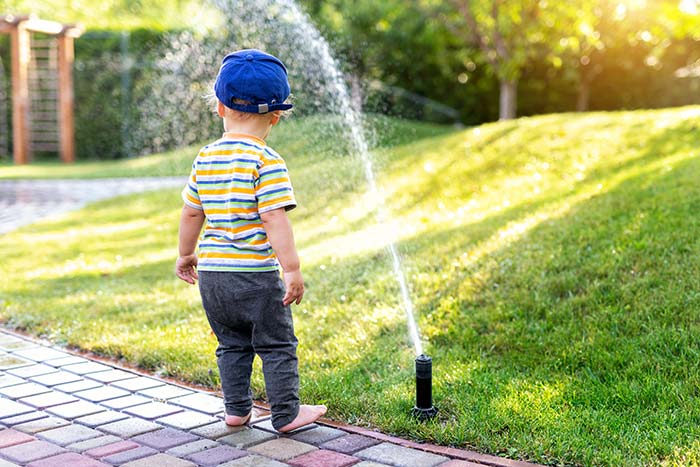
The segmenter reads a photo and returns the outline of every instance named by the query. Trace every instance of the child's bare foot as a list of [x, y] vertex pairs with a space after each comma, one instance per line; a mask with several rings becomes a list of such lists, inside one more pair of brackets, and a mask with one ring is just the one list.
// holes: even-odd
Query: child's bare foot
[[290, 423], [282, 427], [277, 431], [282, 432], [289, 432], [306, 425], [310, 424], [314, 422], [326, 413], [327, 409], [326, 405], [301, 405], [297, 417]]
[[250, 419], [252, 415], [252, 408], [251, 411], [247, 416], [237, 416], [225, 414], [225, 423], [230, 426], [241, 426], [247, 423]]

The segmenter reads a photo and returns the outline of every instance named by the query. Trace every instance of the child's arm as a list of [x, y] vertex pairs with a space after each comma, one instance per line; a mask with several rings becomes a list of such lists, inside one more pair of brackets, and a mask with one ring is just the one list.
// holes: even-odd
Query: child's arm
[[196, 244], [200, 234], [205, 218], [204, 211], [184, 205], [182, 211], [179, 230], [179, 256], [176, 263], [176, 273], [177, 277], [186, 282], [192, 284], [199, 278], [196, 270], [197, 262], [197, 257], [195, 253]]
[[281, 208], [261, 213], [260, 216], [269, 241], [283, 269], [284, 280], [286, 287], [286, 293], [283, 299], [284, 306], [293, 303], [299, 304], [302, 300], [304, 292], [304, 283], [300, 268], [300, 263], [295, 244], [291, 224], [287, 216], [284, 208]]

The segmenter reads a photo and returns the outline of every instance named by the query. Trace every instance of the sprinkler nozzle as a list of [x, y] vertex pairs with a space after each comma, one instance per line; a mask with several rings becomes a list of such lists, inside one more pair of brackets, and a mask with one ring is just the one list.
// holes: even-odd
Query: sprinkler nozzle
[[432, 359], [425, 354], [421, 354], [415, 359], [416, 379], [416, 404], [410, 414], [422, 421], [431, 419], [436, 415], [438, 410], [433, 406], [432, 399]]

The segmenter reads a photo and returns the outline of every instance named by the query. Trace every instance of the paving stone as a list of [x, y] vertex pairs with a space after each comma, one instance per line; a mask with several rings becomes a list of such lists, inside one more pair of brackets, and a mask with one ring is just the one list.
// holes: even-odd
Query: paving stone
[[363, 461], [359, 463], [354, 465], [353, 467], [388, 467], [388, 464], [382, 464], [370, 461]]
[[0, 370], [7, 370], [30, 365], [34, 362], [27, 360], [8, 354], [4, 354], [0, 356]]
[[55, 391], [53, 391], [48, 393], [32, 396], [21, 399], [18, 401], [37, 408], [42, 409], [72, 402], [79, 400], [71, 395]]
[[131, 377], [133, 378], [121, 380], [111, 384], [117, 387], [131, 391], [136, 391], [143, 390], [165, 385], [166, 384], [156, 379], [145, 377]]
[[260, 456], [256, 455], [250, 455], [245, 457], [222, 464], [218, 467], [288, 467], [288, 465], [277, 461]]
[[157, 454], [157, 455], [124, 464], [122, 467], [196, 467], [196, 465], [191, 462], [173, 457], [166, 454]]
[[170, 428], [165, 428], [160, 430], [133, 437], [132, 440], [146, 446], [152, 447], [158, 450], [162, 451], [187, 443], [197, 440], [199, 438], [192, 434]]
[[484, 467], [484, 464], [478, 464], [471, 462], [460, 460], [452, 460], [448, 462], [440, 465], [439, 467]]
[[6, 343], [1, 346], [3, 349], [11, 351], [28, 348], [37, 347], [39, 346], [32, 342], [21, 339], [17, 339], [17, 340]]
[[207, 439], [201, 439], [196, 441], [181, 445], [182, 446], [177, 446], [167, 450], [166, 453], [177, 457], [185, 457], [194, 453], [215, 447], [220, 446], [217, 442]]
[[450, 460], [446, 457], [407, 448], [389, 443], [382, 443], [354, 453], [359, 458], [376, 462], [389, 464], [398, 467], [432, 467]]
[[102, 402], [102, 405], [109, 407], [113, 409], [118, 410], [150, 403], [152, 400], [141, 396], [130, 394], [130, 395], [113, 399], [108, 400]]
[[81, 377], [72, 373], [64, 372], [58, 372], [50, 373], [31, 377], [29, 379], [37, 383], [47, 386], [51, 387], [63, 384], [70, 383], [82, 380]]
[[11, 462], [0, 459], [0, 467], [20, 467], [18, 464], [12, 463]]
[[380, 441], [365, 436], [354, 434], [346, 434], [348, 435], [325, 442], [319, 446], [322, 449], [332, 450], [346, 454], [351, 454], [358, 451], [380, 443]]
[[69, 371], [76, 374], [83, 375], [104, 371], [111, 370], [112, 367], [91, 361], [87, 361], [87, 362], [68, 365], [62, 367], [63, 370]]
[[50, 389], [44, 386], [31, 382], [7, 387], [0, 389], [0, 394], [8, 398], [12, 399], [16, 399], [44, 393], [52, 391]]
[[46, 431], [40, 432], [37, 436], [42, 439], [51, 442], [60, 446], [64, 446], [86, 440], [102, 436], [101, 432], [85, 426], [76, 424], [72, 424], [70, 425]]
[[297, 467], [347, 467], [357, 463], [359, 459], [348, 455], [332, 451], [324, 450], [318, 450], [294, 458], [287, 461], [290, 465]]
[[[272, 425], [271, 418], [267, 417], [253, 424], [251, 424], [257, 428], [271, 432], [276, 434], [280, 434]], [[316, 429], [319, 425], [313, 423], [299, 428], [284, 434], [290, 436], [306, 431]]]
[[248, 451], [278, 460], [284, 461], [307, 453], [317, 449], [316, 447], [308, 444], [299, 442], [288, 438], [280, 438], [262, 443], [249, 448]]
[[115, 369], [110, 369], [112, 370], [103, 371], [87, 374], [86, 377], [103, 383], [111, 383], [117, 381], [133, 378], [134, 374], [126, 371]]
[[117, 442], [122, 439], [112, 435], [104, 435], [99, 437], [71, 444], [65, 447], [72, 451], [78, 452], [82, 452], [99, 447]]
[[184, 411], [185, 412], [178, 413], [157, 419], [156, 422], [179, 429], [189, 430], [219, 421], [216, 417], [209, 416], [198, 412]]
[[56, 406], [47, 409], [48, 412], [67, 419], [73, 419], [105, 411], [106, 409], [96, 404], [85, 401], [78, 401], [70, 403]]
[[11, 461], [23, 464], [49, 457], [65, 452], [65, 449], [50, 443], [43, 441], [31, 441], [12, 446], [7, 448], [0, 449], [0, 456], [7, 458]]
[[94, 428], [98, 426], [103, 425], [122, 420], [129, 418], [127, 415], [114, 411], [107, 411], [84, 417], [79, 418], [74, 420], [74, 422], [78, 423]]
[[46, 360], [44, 363], [55, 367], [62, 367], [68, 365], [72, 365], [80, 363], [86, 363], [90, 361], [82, 357], [70, 356], [66, 356], [66, 357], [55, 359]]
[[115, 435], [124, 438], [128, 438], [153, 431], [164, 428], [163, 427], [155, 423], [149, 421], [133, 418], [129, 418], [127, 419], [99, 426], [98, 429], [107, 433]]
[[39, 411], [35, 411], [9, 418], [3, 420], [3, 424], [9, 427], [32, 421], [47, 417], [48, 415], [46, 413]]
[[21, 341], [23, 340], [15, 336], [13, 336], [2, 331], [0, 331], [0, 347], [5, 344], [8, 344], [14, 342]]
[[[112, 464], [119, 465], [131, 462], [131, 461], [154, 455], [158, 452], [153, 449], [148, 447], [143, 446], [140, 447], [124, 451], [102, 458], [101, 460], [107, 463]], [[156, 467], [152, 464], [143, 464], [152, 467]]]
[[27, 467], [68, 467], [66, 466], [75, 467], [109, 467], [108, 465], [99, 461], [81, 455], [76, 453], [65, 453], [48, 458], [30, 463]]
[[187, 459], [192, 461], [199, 465], [204, 467], [215, 466], [225, 462], [240, 458], [249, 455], [246, 451], [227, 446], [219, 446], [210, 449], [192, 454], [186, 457]]
[[317, 428], [303, 431], [297, 434], [294, 434], [290, 437], [295, 440], [318, 446], [318, 445], [330, 440], [346, 435], [347, 433], [341, 430], [323, 426], [318, 426]]
[[54, 387], [53, 389], [68, 393], [75, 393], [77, 392], [95, 388], [101, 386], [101, 383], [95, 381], [85, 380], [82, 380], [71, 383], [63, 384]]
[[[137, 393], [153, 399], [166, 400], [184, 396], [190, 394], [194, 394], [194, 392], [174, 385], [166, 385], [140, 390]], [[219, 406], [217, 410], [221, 410], [221, 406]]]
[[51, 348], [45, 347], [33, 347], [35, 348], [30, 348], [15, 350], [13, 354], [22, 358], [39, 362], [43, 362], [47, 360], [67, 357], [71, 355], [64, 352], [61, 352]]
[[24, 433], [11, 429], [7, 429], [5, 430], [0, 430], [0, 449], [35, 440], [35, 438]]
[[23, 423], [15, 426], [14, 429], [30, 434], [35, 434], [40, 432], [65, 426], [70, 424], [70, 422], [64, 419], [55, 417], [46, 417]]
[[35, 411], [35, 409], [22, 403], [13, 401], [8, 399], [0, 398], [0, 419], [13, 417], [19, 415]]
[[25, 380], [16, 376], [8, 374], [0, 374], [0, 388], [2, 388], [13, 385], [25, 383]]
[[75, 396], [94, 402], [100, 402], [129, 395], [129, 393], [125, 390], [108, 386], [101, 386], [96, 388], [74, 393]]
[[151, 420], [183, 411], [184, 408], [160, 402], [150, 402], [150, 403], [127, 409], [123, 411], [142, 418]]
[[122, 452], [140, 447], [140, 445], [130, 440], [121, 440], [123, 441], [118, 441], [104, 445], [87, 450], [84, 454], [93, 458], [102, 458]]
[[5, 370], [9, 373], [24, 378], [28, 378], [34, 376], [55, 372], [57, 371], [55, 368], [47, 365], [39, 364], [29, 364], [31, 365]]
[[197, 393], [171, 399], [169, 403], [175, 404], [186, 408], [195, 410], [213, 415], [221, 411], [223, 404], [223, 400], [217, 397], [199, 393]]
[[247, 428], [243, 430], [233, 434], [228, 435], [218, 439], [218, 441], [240, 449], [243, 449], [277, 438], [277, 435], [266, 431], [252, 428]]
[[218, 422], [214, 423], [197, 428], [190, 431], [195, 435], [211, 439], [217, 439], [230, 434], [240, 432], [248, 429], [248, 427], [242, 426], [234, 427], [226, 425], [222, 420]]

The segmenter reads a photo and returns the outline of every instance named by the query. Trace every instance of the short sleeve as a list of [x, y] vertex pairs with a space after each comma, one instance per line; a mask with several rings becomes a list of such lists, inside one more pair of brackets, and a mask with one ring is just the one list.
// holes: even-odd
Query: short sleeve
[[182, 191], [181, 195], [184, 202], [188, 206], [194, 209], [203, 210], [203, 209], [199, 195], [198, 190], [196, 175], [196, 161], [192, 164], [192, 169], [187, 184]]
[[276, 158], [263, 158], [260, 165], [257, 170], [258, 176], [255, 181], [255, 191], [258, 207], [258, 212], [261, 213], [281, 208], [289, 211], [297, 206], [286, 165], [282, 159], [278, 157]]

